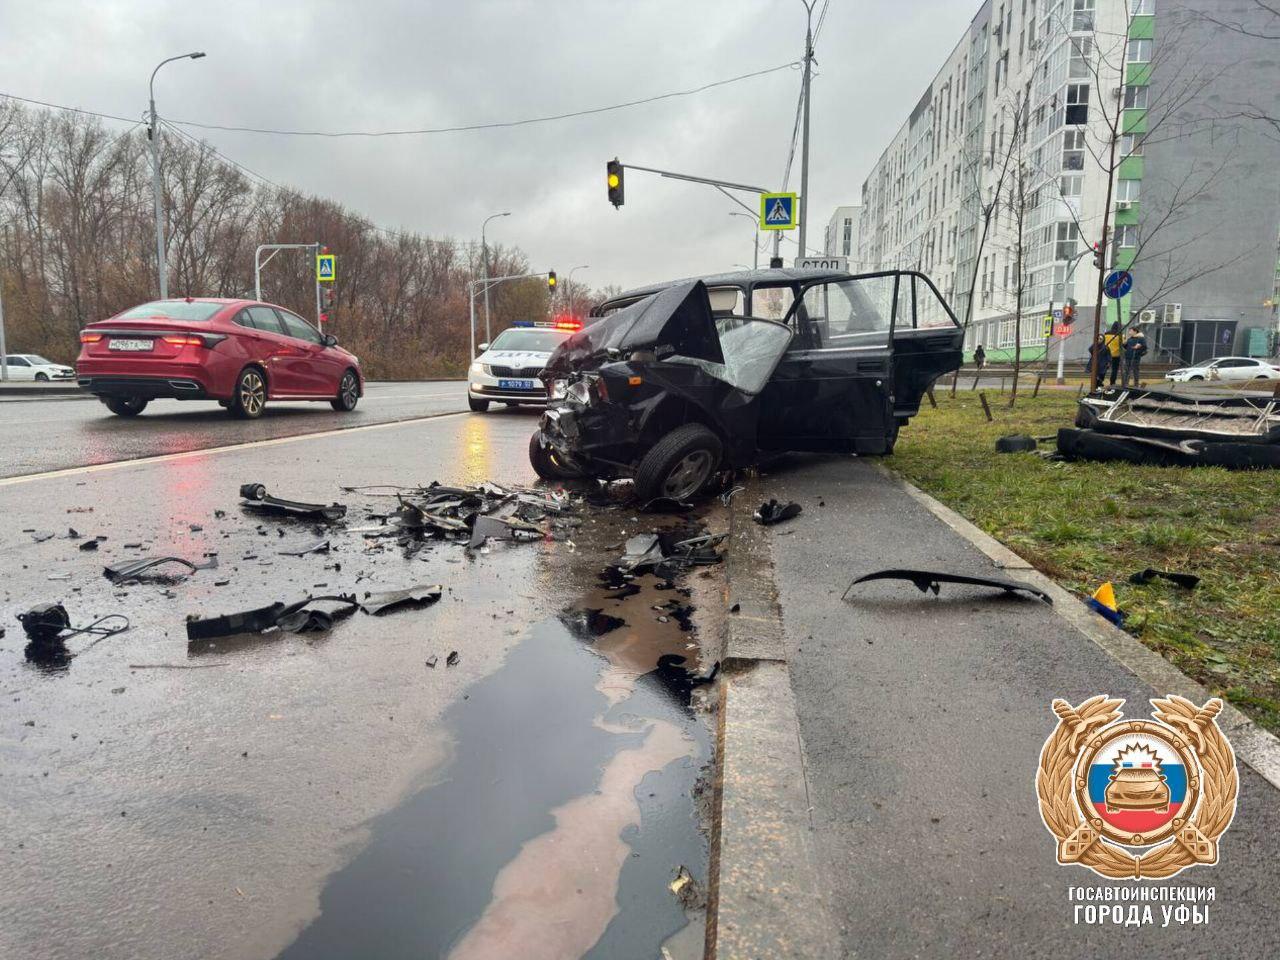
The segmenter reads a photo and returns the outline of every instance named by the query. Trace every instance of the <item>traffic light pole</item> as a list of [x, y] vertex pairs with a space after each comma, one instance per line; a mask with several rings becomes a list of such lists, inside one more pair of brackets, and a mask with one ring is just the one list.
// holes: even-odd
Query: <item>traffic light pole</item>
[[[261, 277], [261, 271], [280, 250], [291, 249], [301, 249], [312, 250], [318, 254], [323, 246], [320, 242], [313, 243], [288, 243], [260, 244], [255, 251], [255, 299], [262, 302]], [[323, 312], [321, 306], [321, 284], [317, 278], [314, 283], [315, 289], [315, 303], [317, 327], [323, 334]], [[265, 260], [261, 260], [262, 253], [268, 250], [272, 252]]]

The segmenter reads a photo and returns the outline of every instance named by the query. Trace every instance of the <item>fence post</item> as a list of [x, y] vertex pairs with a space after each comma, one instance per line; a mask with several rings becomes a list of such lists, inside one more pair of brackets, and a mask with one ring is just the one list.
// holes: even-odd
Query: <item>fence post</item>
[[992, 423], [993, 419], [989, 405], [984, 391], [979, 393], [979, 398], [987, 421]]

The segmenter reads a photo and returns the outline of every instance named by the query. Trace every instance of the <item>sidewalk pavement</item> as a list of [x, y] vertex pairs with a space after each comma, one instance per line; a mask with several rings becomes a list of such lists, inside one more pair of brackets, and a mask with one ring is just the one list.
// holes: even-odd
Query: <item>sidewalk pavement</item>
[[[1058, 721], [1049, 704], [1059, 696], [1075, 705], [1099, 693], [1123, 698], [1125, 718], [1147, 718], [1150, 698], [1173, 691], [1152, 688], [1063, 616], [1083, 621], [1070, 598], [1061, 594], [1055, 606], [977, 588], [944, 585], [940, 596], [921, 594], [908, 582], [882, 581], [858, 586], [845, 603], [840, 597], [852, 578], [881, 568], [908, 567], [1004, 576], [1037, 576], [1034, 572], [998, 569], [991, 559], [940, 519], [901, 482], [867, 459], [793, 457], [747, 488], [734, 502], [735, 543], [759, 501], [771, 497], [801, 502], [802, 516], [778, 527], [752, 530], [747, 539], [768, 537], [773, 547], [745, 578], [741, 563], [730, 567], [729, 594], [759, 595], [761, 580], [775, 583], [782, 622], [781, 642], [758, 666], [790, 671], [790, 692], [754, 708], [771, 711], [774, 730], [799, 729], [797, 797], [808, 799], [808, 837], [790, 845], [797, 858], [813, 857], [812, 870], [789, 868], [788, 879], [814, 877], [808, 896], [789, 898], [805, 924], [827, 915], [843, 957], [1162, 957], [1274, 957], [1280, 933], [1280, 792], [1244, 762], [1239, 762], [1240, 792], [1234, 823], [1221, 839], [1219, 864], [1188, 869], [1171, 880], [1138, 883], [1216, 888], [1208, 925], [1161, 924], [1161, 909], [1153, 902], [1156, 926], [1076, 925], [1069, 888], [1131, 886], [1135, 881], [1108, 881], [1079, 866], [1057, 865], [1055, 841], [1038, 814], [1035, 779], [1041, 748]], [[757, 954], [725, 935], [724, 903], [734, 904], [745, 815], [726, 815], [720, 839], [721, 959]], [[734, 731], [754, 725], [742, 719], [741, 684], [731, 668], [726, 679], [725, 814], [733, 784], [758, 758], [733, 755]], [[1275, 741], [1254, 729], [1250, 742], [1274, 751]], [[759, 754], [776, 761], [786, 737]], [[769, 817], [780, 808], [771, 794]]]

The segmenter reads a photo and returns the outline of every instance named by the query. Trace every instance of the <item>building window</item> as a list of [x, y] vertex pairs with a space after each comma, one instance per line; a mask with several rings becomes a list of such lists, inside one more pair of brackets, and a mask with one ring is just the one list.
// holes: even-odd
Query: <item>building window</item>
[[1066, 131], [1062, 136], [1062, 170], [1084, 170], [1084, 131]]
[[1088, 120], [1089, 84], [1068, 84], [1067, 89], [1065, 121], [1067, 125], [1079, 125], [1086, 124]]
[[1150, 15], [1154, 13], [1154, 0], [1130, 0], [1130, 12], [1132, 16]]
[[1124, 107], [1127, 109], [1144, 109], [1148, 107], [1149, 89], [1147, 86], [1141, 86], [1129, 85], [1124, 88]]
[[1074, 221], [1065, 221], [1051, 225], [1048, 229], [1053, 231], [1054, 241], [1054, 259], [1059, 261], [1068, 260], [1075, 256], [1077, 250], [1079, 233], [1078, 228]]
[[1120, 144], [1120, 152], [1122, 157], [1138, 156], [1142, 156], [1143, 150], [1141, 135], [1130, 134], [1126, 134], [1121, 137]]
[[843, 254], [847, 256], [851, 253], [852, 229], [852, 218], [845, 218], [843, 222], [843, 238], [842, 240]]
[[1072, 13], [1071, 32], [1092, 32], [1094, 28], [1094, 16], [1095, 0], [1072, 0]]
[[1065, 198], [1070, 197], [1078, 197], [1082, 194], [1083, 175], [1079, 174], [1065, 175], [1060, 178], [1060, 195]]
[[1126, 179], [1118, 181], [1117, 188], [1116, 198], [1118, 202], [1134, 203], [1138, 201], [1140, 197], [1140, 191], [1141, 181], [1136, 179]]
[[1137, 247], [1138, 243], [1138, 229], [1137, 225], [1131, 224], [1116, 225], [1114, 242], [1116, 247], [1132, 249]]
[[1128, 41], [1126, 59], [1128, 63], [1149, 63], [1152, 55], [1152, 41], [1148, 39], [1132, 39]]
[[1016, 320], [1012, 318], [999, 321], [999, 337], [998, 344], [999, 348], [1012, 348], [1015, 344], [1015, 338]]
[[1075, 79], [1086, 78], [1091, 75], [1090, 64], [1090, 59], [1093, 49], [1093, 43], [1092, 38], [1084, 37], [1071, 38], [1070, 45], [1071, 51], [1070, 55], [1068, 77]]

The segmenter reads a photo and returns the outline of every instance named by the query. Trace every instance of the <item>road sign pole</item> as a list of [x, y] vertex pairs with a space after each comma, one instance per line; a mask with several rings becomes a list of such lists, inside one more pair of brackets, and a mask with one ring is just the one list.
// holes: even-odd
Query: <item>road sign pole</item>
[[808, 251], [806, 244], [809, 161], [811, 68], [813, 56], [812, 37], [812, 10], [817, 0], [809, 0], [805, 3], [807, 16], [803, 87], [803, 122], [801, 177], [801, 188], [799, 200], [799, 226], [798, 240], [800, 257], [806, 256]]
[[7, 349], [3, 305], [3, 282], [0, 278], [0, 381], [8, 381]]
[[[323, 324], [321, 302], [321, 284], [319, 278], [319, 273], [317, 270], [314, 285], [315, 305], [318, 330], [323, 334]], [[317, 242], [311, 245], [315, 251], [315, 255], [318, 256], [322, 248], [321, 243]]]

